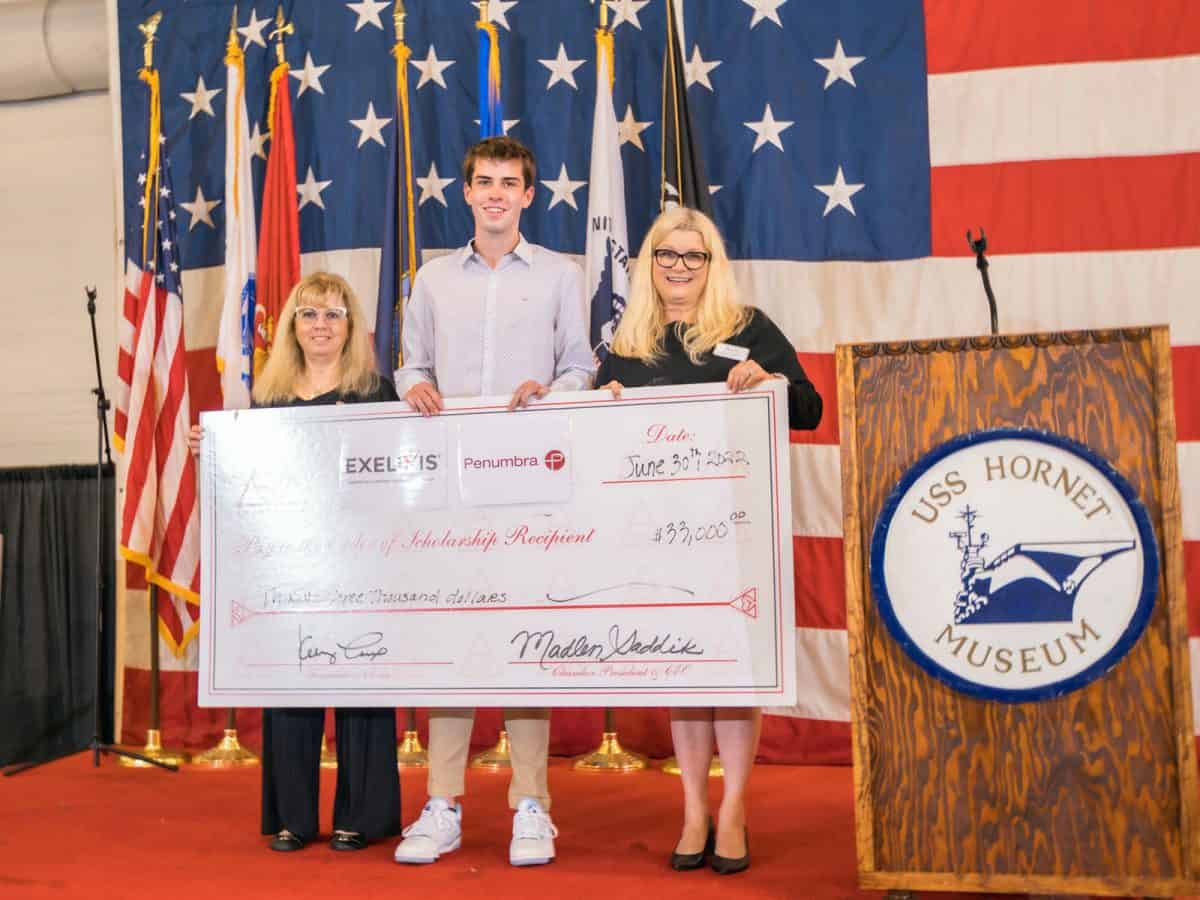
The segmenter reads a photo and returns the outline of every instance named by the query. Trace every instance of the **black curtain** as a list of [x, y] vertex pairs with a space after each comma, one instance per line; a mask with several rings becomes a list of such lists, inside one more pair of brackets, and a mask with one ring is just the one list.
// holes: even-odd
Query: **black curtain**
[[[3, 537], [3, 556], [0, 562], [0, 724], [0, 765], [69, 753], [85, 748], [93, 734], [96, 691], [97, 569], [97, 487], [95, 466], [62, 466], [31, 469], [0, 469], [0, 533]], [[106, 468], [100, 484], [102, 511], [101, 594], [103, 671], [100, 688], [102, 740], [111, 740], [114, 672], [115, 590], [114, 480], [111, 468]]]

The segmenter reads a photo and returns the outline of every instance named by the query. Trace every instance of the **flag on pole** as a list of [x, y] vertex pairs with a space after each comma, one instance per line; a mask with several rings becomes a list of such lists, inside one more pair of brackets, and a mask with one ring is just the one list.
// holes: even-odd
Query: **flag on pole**
[[495, 24], [488, 19], [488, 3], [484, 0], [480, 7], [481, 16], [477, 26], [479, 33], [478, 74], [480, 138], [504, 135], [501, 95], [501, 72], [498, 36]]
[[660, 209], [680, 205], [699, 210], [712, 218], [713, 212], [708, 183], [688, 107], [687, 85], [680, 41], [676, 5], [670, 0], [665, 3], [666, 15], [666, 37], [663, 66], [662, 153], [662, 173], [660, 183]]
[[256, 233], [248, 117], [246, 108], [244, 55], [238, 41], [235, 19], [230, 31], [225, 57], [227, 76], [225, 175], [225, 257], [223, 302], [216, 348], [216, 365], [220, 373], [224, 409], [241, 409], [249, 407], [254, 344]]
[[141, 228], [127, 244], [133, 257], [127, 260], [123, 315], [120, 326], [115, 444], [124, 456], [121, 474], [120, 555], [145, 567], [147, 580], [165, 589], [158, 593], [159, 633], [178, 656], [198, 630], [200, 532], [195, 461], [186, 444], [191, 418], [185, 359], [184, 321], [174, 199], [165, 137], [161, 133], [160, 87], [157, 70], [147, 67], [139, 75], [148, 87], [145, 115], [149, 125], [141, 175], [140, 213], [134, 216]]
[[412, 143], [407, 67], [411, 52], [404, 42], [402, 30], [403, 13], [397, 11], [397, 41], [393, 49], [396, 65], [396, 87], [398, 126], [389, 154], [386, 209], [381, 254], [375, 333], [375, 346], [377, 366], [380, 375], [390, 381], [394, 370], [402, 364], [401, 335], [404, 305], [408, 298], [419, 262], [419, 249], [416, 232]]
[[614, 77], [613, 50], [613, 32], [601, 27], [596, 32], [597, 62], [597, 86], [594, 113], [588, 201], [585, 274], [591, 314], [590, 338], [593, 351], [601, 360], [607, 355], [616, 326], [625, 308], [629, 285], [629, 259], [623, 170], [617, 121], [612, 96]]
[[268, 115], [271, 125], [271, 145], [263, 191], [260, 240], [257, 259], [257, 293], [254, 317], [254, 372], [259, 374], [273, 345], [275, 325], [288, 295], [300, 278], [299, 223], [294, 136], [288, 77], [289, 68], [280, 48], [280, 59], [270, 77], [271, 88]]

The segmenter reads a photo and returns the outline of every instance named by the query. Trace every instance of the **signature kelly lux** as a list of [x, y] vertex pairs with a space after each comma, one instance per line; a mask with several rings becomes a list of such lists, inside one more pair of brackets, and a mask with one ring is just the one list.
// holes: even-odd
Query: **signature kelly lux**
[[386, 646], [382, 646], [383, 632], [368, 632], [350, 639], [344, 642], [334, 641], [332, 646], [337, 649], [330, 649], [319, 646], [311, 634], [305, 634], [304, 626], [298, 626], [298, 657], [301, 668], [307, 662], [318, 662], [326, 664], [335, 664], [339, 661], [373, 660], [386, 655], [390, 652]]

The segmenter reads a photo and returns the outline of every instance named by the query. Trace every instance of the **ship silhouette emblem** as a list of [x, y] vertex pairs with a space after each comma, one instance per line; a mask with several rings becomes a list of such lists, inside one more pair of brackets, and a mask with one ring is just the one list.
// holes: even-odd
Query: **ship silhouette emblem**
[[1018, 542], [989, 561], [984, 560], [982, 552], [989, 542], [989, 534], [981, 532], [976, 536], [974, 527], [979, 511], [967, 506], [957, 516], [965, 522], [965, 530], [949, 532], [962, 554], [960, 569], [961, 587], [954, 602], [954, 624], [971, 624], [1074, 622], [1074, 602], [1083, 583], [1111, 559], [1136, 547], [1134, 540], [1106, 541]]

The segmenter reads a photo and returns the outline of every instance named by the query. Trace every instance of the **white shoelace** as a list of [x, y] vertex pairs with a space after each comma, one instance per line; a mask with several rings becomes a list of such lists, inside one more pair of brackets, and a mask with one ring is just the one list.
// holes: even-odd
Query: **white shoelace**
[[513, 839], [529, 839], [542, 840], [548, 838], [557, 838], [558, 834], [557, 828], [546, 814], [528, 810], [517, 813], [515, 817]]
[[457, 826], [457, 818], [454, 810], [448, 807], [436, 809], [426, 806], [418, 820], [402, 831], [402, 837], [419, 836], [434, 838], [440, 833], [453, 831]]

